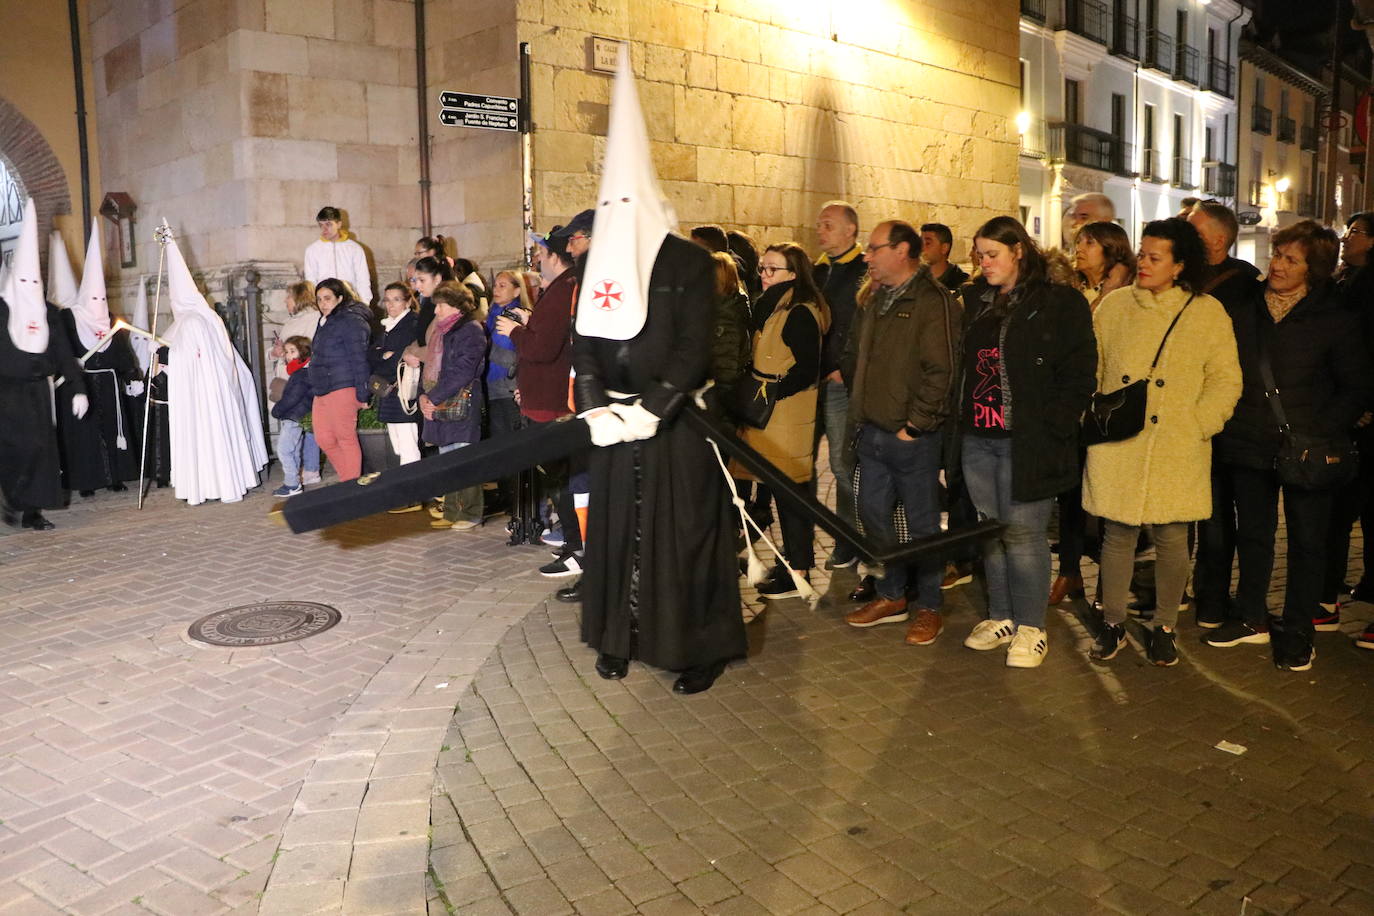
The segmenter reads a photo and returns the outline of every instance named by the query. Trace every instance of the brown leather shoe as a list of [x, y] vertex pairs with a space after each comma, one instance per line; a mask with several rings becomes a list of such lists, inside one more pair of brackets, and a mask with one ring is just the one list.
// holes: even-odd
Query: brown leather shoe
[[1056, 606], [1060, 604], [1067, 598], [1083, 598], [1085, 594], [1083, 578], [1079, 577], [1070, 577], [1058, 576], [1053, 583], [1048, 598], [1048, 606]]
[[921, 608], [916, 611], [916, 616], [909, 627], [904, 641], [910, 645], [928, 645], [934, 642], [943, 628], [943, 616], [937, 612], [926, 608]]
[[886, 623], [902, 622], [908, 620], [907, 603], [906, 598], [891, 599], [877, 598], [846, 615], [845, 620], [849, 625], [860, 628], [864, 628]]

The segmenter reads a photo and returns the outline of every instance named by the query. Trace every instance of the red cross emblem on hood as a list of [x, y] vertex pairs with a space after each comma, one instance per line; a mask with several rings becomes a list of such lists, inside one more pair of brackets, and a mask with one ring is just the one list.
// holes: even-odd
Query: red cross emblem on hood
[[612, 280], [601, 280], [594, 286], [592, 296], [596, 307], [601, 310], [610, 311], [617, 309], [623, 303], [623, 290], [619, 283]]

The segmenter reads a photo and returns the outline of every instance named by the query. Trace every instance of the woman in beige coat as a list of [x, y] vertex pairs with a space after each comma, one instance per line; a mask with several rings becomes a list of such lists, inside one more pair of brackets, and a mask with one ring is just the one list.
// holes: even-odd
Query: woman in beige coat
[[[1156, 550], [1157, 608], [1147, 646], [1151, 662], [1162, 667], [1177, 664], [1174, 629], [1189, 570], [1187, 523], [1209, 517], [1212, 510], [1210, 486], [1211, 438], [1223, 429], [1241, 393], [1241, 375], [1231, 320], [1221, 304], [1211, 296], [1194, 293], [1206, 258], [1197, 231], [1183, 219], [1151, 221], [1143, 230], [1136, 283], [1105, 296], [1093, 315], [1099, 355], [1098, 391], [1112, 391], [1150, 376], [1144, 429], [1133, 438], [1088, 447], [1083, 492], [1083, 508], [1104, 520], [1101, 579], [1106, 624], [1090, 655], [1101, 661], [1115, 656], [1124, 640], [1128, 592], [1139, 528], [1150, 525]], [[1168, 337], [1152, 375], [1150, 366], [1167, 332]]]

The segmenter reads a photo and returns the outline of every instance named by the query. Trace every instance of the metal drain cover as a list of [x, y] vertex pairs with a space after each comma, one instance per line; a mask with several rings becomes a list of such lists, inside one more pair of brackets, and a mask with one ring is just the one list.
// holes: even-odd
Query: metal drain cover
[[231, 608], [200, 618], [189, 627], [188, 635], [194, 640], [221, 647], [248, 647], [274, 645], [308, 638], [331, 628], [341, 620], [341, 614], [336, 608], [317, 603], [291, 601], [287, 602], [265, 602]]

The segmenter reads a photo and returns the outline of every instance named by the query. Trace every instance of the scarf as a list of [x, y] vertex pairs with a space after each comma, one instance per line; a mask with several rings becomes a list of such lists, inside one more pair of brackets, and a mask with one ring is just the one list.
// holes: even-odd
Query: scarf
[[381, 323], [385, 331], [391, 331], [408, 312], [403, 312], [393, 317], [388, 315], [381, 319]]
[[1308, 293], [1308, 288], [1304, 285], [1291, 293], [1287, 294], [1280, 294], [1266, 288], [1264, 297], [1267, 308], [1275, 323], [1280, 322]]
[[423, 380], [431, 385], [437, 383], [443, 359], [443, 341], [445, 334], [465, 317], [461, 312], [442, 319], [437, 318], [431, 323], [427, 337], [427, 347], [429, 359], [424, 363]]

